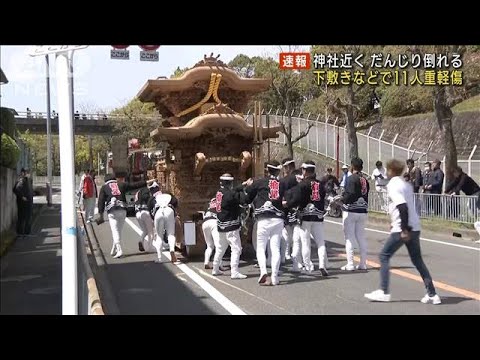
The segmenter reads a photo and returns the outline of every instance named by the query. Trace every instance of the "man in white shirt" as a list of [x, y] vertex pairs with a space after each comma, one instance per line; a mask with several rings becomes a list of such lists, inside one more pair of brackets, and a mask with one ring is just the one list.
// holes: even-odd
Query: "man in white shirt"
[[343, 165], [342, 168], [343, 175], [341, 177], [340, 187], [344, 189], [345, 189], [346, 185], [346, 181], [348, 177], [352, 175], [352, 173], [347, 165]]
[[387, 162], [387, 175], [390, 180], [387, 186], [388, 195], [391, 201], [389, 207], [389, 213], [391, 217], [391, 233], [382, 250], [379, 257], [381, 262], [380, 275], [380, 289], [364, 295], [368, 300], [383, 302], [388, 302], [392, 299], [389, 290], [389, 281], [390, 259], [401, 246], [405, 244], [412, 262], [421, 276], [427, 289], [427, 293], [420, 301], [425, 304], [430, 303], [437, 305], [441, 303], [441, 299], [436, 293], [432, 278], [422, 258], [420, 246], [420, 220], [415, 208], [413, 190], [412, 186], [403, 179], [404, 163], [398, 160], [394, 159]]
[[388, 179], [386, 173], [386, 171], [381, 161], [376, 161], [376, 169], [372, 172], [371, 179], [375, 181], [375, 188], [379, 196], [381, 203], [381, 207], [383, 211], [388, 212], [388, 202], [387, 191], [386, 187], [388, 183]]

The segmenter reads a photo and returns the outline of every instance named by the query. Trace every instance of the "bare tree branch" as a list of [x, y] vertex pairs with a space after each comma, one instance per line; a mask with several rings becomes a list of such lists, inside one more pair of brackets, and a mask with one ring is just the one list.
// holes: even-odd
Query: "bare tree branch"
[[292, 139], [292, 144], [297, 142], [301, 139], [307, 136], [310, 130], [314, 125], [314, 122], [309, 122], [307, 125], [307, 129], [306, 129], [299, 134], [296, 138]]

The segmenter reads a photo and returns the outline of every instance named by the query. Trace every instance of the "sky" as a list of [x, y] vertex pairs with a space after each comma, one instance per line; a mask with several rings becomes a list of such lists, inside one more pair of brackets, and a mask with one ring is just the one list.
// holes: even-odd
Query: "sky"
[[[159, 55], [159, 62], [139, 61], [141, 48], [136, 45], [131, 45], [128, 49], [130, 53], [130, 60], [120, 60], [110, 59], [111, 46], [90, 46], [85, 49], [76, 51], [74, 55], [74, 109], [84, 112], [101, 110], [105, 112], [124, 105], [135, 96], [148, 79], [155, 79], [160, 76], [170, 77], [177, 67], [183, 68], [192, 66], [203, 58], [204, 54], [208, 56], [212, 53], [221, 55], [219, 59], [227, 63], [237, 55], [242, 53], [251, 56], [277, 56], [280, 46], [162, 46], [158, 49]], [[0, 103], [2, 107], [13, 108], [17, 111], [26, 111], [27, 106], [33, 112], [46, 112], [46, 68], [44, 56], [32, 57], [28, 55], [29, 46], [0, 46], [0, 65], [9, 82], [0, 87], [1, 94]], [[54, 56], [50, 55], [50, 65], [51, 109], [56, 111], [56, 88], [55, 63]]]

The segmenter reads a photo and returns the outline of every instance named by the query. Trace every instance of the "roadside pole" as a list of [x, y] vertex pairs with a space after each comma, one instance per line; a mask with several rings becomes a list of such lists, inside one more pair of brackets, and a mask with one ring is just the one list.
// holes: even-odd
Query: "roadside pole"
[[46, 64], [46, 82], [47, 104], [47, 185], [46, 183], [47, 191], [47, 204], [50, 208], [52, 205], [52, 150], [51, 127], [51, 112], [50, 89], [50, 84], [49, 61], [49, 54], [45, 54]]
[[40, 56], [50, 54], [56, 54], [57, 100], [59, 117], [58, 122], [59, 128], [61, 185], [62, 192], [61, 213], [62, 267], [62, 315], [78, 315], [77, 242], [77, 223], [75, 201], [74, 147], [73, 104], [72, 81], [73, 71], [73, 51], [88, 47], [84, 45], [43, 45], [33, 47], [29, 56]]
[[73, 116], [72, 108], [71, 83], [71, 74], [69, 64], [70, 61], [69, 56], [66, 52], [56, 54], [57, 91], [59, 114], [59, 134], [61, 154], [60, 159], [61, 174], [62, 204], [61, 203], [62, 215], [61, 219], [62, 225], [62, 314], [67, 315], [78, 315], [77, 276], [77, 236], [75, 198], [74, 153]]

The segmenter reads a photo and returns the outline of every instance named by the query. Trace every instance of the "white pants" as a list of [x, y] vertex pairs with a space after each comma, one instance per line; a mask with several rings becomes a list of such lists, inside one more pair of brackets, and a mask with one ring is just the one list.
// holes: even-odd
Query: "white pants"
[[205, 251], [204, 260], [204, 264], [207, 265], [209, 264], [211, 256], [216, 245], [219, 244], [219, 235], [217, 225], [217, 219], [211, 219], [206, 221], [202, 225], [202, 229], [207, 247]]
[[146, 245], [147, 245], [145, 250], [148, 251], [150, 250], [153, 242], [154, 236], [154, 224], [149, 212], [146, 210], [136, 212], [136, 216], [140, 229], [141, 227], [142, 233], [140, 236], [140, 241], [143, 242], [147, 236]]
[[479, 235], [480, 235], [480, 221], [478, 221], [474, 223], [474, 226]]
[[367, 219], [367, 213], [358, 213], [343, 211], [343, 226], [346, 245], [347, 266], [354, 266], [354, 252], [353, 250], [355, 241], [357, 243], [360, 251], [360, 266], [366, 267], [367, 255], [367, 241], [365, 231], [365, 226]]
[[318, 253], [319, 264], [319, 268], [325, 269], [326, 267], [325, 261], [326, 257], [326, 249], [324, 237], [324, 223], [319, 221], [303, 221], [300, 230], [302, 246], [302, 254], [304, 262], [306, 266], [312, 266], [313, 262], [311, 260], [311, 239], [313, 239], [316, 244]]
[[[255, 221], [253, 226], [252, 233], [252, 244], [255, 251], [256, 253], [257, 249], [257, 237], [258, 221]], [[267, 266], [269, 266], [271, 265], [271, 261], [272, 255], [270, 245], [269, 247], [268, 242], [265, 246], [267, 251], [268, 256], [267, 257]]]
[[227, 232], [218, 232], [218, 247], [215, 243], [216, 249], [213, 264], [213, 271], [216, 272], [218, 271], [227, 248], [230, 244], [231, 250], [231, 275], [239, 273], [239, 265], [240, 257], [242, 250], [240, 234], [240, 229]]
[[94, 217], [95, 203], [96, 198], [94, 197], [90, 197], [92, 198], [85, 198], [84, 197], [83, 202], [85, 213], [85, 219], [90, 221], [93, 220]]
[[388, 212], [388, 205], [389, 201], [386, 186], [376, 186], [376, 191], [378, 192], [381, 203], [380, 203], [382, 211]]
[[270, 243], [272, 269], [272, 276], [278, 276], [278, 272], [280, 267], [281, 259], [280, 251], [283, 227], [284, 227], [284, 220], [279, 218], [262, 218], [257, 221], [257, 247], [256, 251], [257, 259], [260, 268], [261, 274], [260, 276], [267, 274], [267, 261], [265, 253], [267, 245]]
[[155, 214], [154, 223], [157, 236], [157, 240], [155, 244], [157, 250], [158, 258], [161, 258], [162, 245], [164, 237], [166, 231], [169, 247], [169, 251], [174, 253], [176, 240], [175, 235], [175, 217], [174, 210], [168, 206], [164, 208], [159, 208]]
[[[301, 245], [300, 226], [297, 224], [293, 225], [286, 225], [282, 232], [282, 236], [284, 240], [285, 248], [285, 252], [288, 254], [291, 248], [291, 252], [290, 254], [293, 260], [300, 264], [302, 263], [301, 252]], [[285, 253], [284, 255], [282, 251], [282, 260], [284, 259]]]
[[121, 245], [121, 235], [123, 227], [125, 223], [127, 212], [125, 209], [117, 209], [110, 211], [108, 214], [109, 223], [111, 228], [113, 243], [117, 245]]

